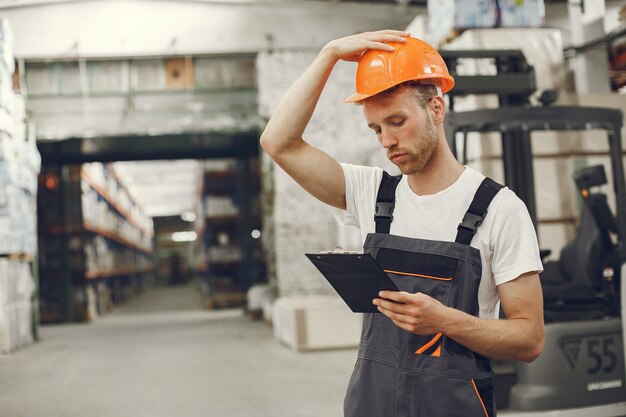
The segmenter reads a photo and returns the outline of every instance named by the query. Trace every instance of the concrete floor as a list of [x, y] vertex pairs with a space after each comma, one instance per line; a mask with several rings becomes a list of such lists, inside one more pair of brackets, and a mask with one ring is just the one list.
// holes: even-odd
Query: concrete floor
[[93, 323], [41, 327], [41, 342], [10, 355], [0, 355], [0, 417], [170, 417], [174, 416], [195, 417], [336, 417], [342, 415], [342, 403], [345, 390], [356, 356], [356, 350], [297, 353], [273, 340], [271, 327], [262, 322], [253, 322], [239, 310], [208, 311], [201, 309], [197, 291], [191, 286], [173, 288], [153, 289]]

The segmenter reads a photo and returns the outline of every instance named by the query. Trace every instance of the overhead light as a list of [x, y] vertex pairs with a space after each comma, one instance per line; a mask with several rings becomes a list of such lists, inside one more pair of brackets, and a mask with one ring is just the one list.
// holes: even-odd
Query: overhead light
[[181, 214], [181, 219], [186, 222], [193, 222], [195, 221], [197, 217], [195, 213], [193, 212], [187, 211], [182, 213]]
[[172, 240], [175, 242], [191, 242], [196, 240], [197, 238], [197, 233], [193, 231], [187, 231], [183, 232], [176, 232], [172, 234]]

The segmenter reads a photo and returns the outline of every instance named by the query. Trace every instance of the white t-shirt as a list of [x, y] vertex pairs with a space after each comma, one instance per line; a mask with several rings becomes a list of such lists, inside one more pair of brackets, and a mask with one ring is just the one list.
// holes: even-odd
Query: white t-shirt
[[[471, 242], [471, 246], [480, 250], [482, 262], [482, 273], [478, 296], [480, 318], [497, 318], [499, 313], [499, 299], [496, 286], [512, 280], [527, 272], [543, 270], [535, 230], [525, 205], [511, 190], [505, 187], [496, 195], [488, 208], [488, 214]], [[457, 229], [472, 201], [477, 190], [485, 176], [470, 167], [466, 167], [457, 181], [447, 188], [435, 194], [420, 196], [411, 190], [406, 176], [403, 176], [396, 190], [396, 200], [390, 234], [423, 239], [455, 242]], [[341, 164], [345, 175], [347, 211], [334, 209], [336, 219], [341, 224], [359, 227], [364, 242], [367, 234], [375, 232], [374, 217], [376, 198], [383, 172], [382, 168]]]

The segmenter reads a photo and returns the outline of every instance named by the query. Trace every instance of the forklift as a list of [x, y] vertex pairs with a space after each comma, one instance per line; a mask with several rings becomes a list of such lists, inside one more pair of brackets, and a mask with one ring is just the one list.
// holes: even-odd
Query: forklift
[[[530, 98], [536, 95], [535, 71], [521, 50], [442, 50], [441, 54], [457, 85], [448, 95], [450, 111], [444, 121], [447, 140], [454, 154], [463, 164], [467, 163], [468, 133], [500, 133], [505, 184], [525, 203], [536, 228], [538, 223], [536, 208], [531, 137], [533, 131], [578, 131], [601, 130], [607, 133], [613, 193], [609, 196], [598, 188], [607, 183], [605, 166], [584, 167], [571, 178], [582, 200], [575, 237], [563, 247], [557, 261], [548, 261], [549, 251], [540, 251], [545, 270], [540, 276], [544, 296], [545, 345], [543, 354], [532, 363], [510, 362], [494, 362], [496, 403], [500, 416], [517, 417], [545, 416], [558, 417], [603, 417], [626, 416], [625, 342], [626, 288], [621, 286], [621, 277], [626, 278], [626, 191], [621, 134], [624, 114], [616, 109], [552, 105], [558, 98], [556, 91], [544, 91], [538, 98], [539, 106], [530, 106]], [[494, 109], [454, 112], [456, 99], [467, 95], [498, 95], [499, 107]], [[490, 61], [494, 70], [486, 74], [467, 75], [460, 70], [466, 60]], [[608, 198], [612, 198], [615, 215], [611, 211]], [[456, 143], [464, 143], [459, 156]]]
[[[452, 113], [448, 141], [458, 160], [456, 141], [457, 133], [462, 134], [465, 154], [468, 132], [499, 132], [502, 136], [505, 182], [526, 204], [533, 220], [537, 224], [534, 194], [534, 182], [530, 136], [533, 131], [583, 131], [591, 129], [605, 131], [608, 137], [615, 215], [608, 206], [608, 196], [598, 188], [607, 183], [605, 167], [601, 165], [583, 168], [575, 173], [573, 179], [582, 200], [580, 215], [574, 239], [565, 245], [557, 261], [544, 261], [549, 251], [541, 251], [545, 270], [540, 276], [543, 290], [545, 318], [545, 348], [543, 354], [532, 363], [495, 363], [496, 382], [495, 389], [500, 415], [513, 417], [548, 416], [592, 416], [597, 417], [626, 416], [626, 397], [624, 323], [621, 318], [626, 301], [626, 292], [620, 287], [621, 278], [626, 276], [626, 189], [622, 153], [621, 129], [623, 120], [622, 112], [616, 109], [583, 107], [550, 107], [555, 95], [546, 93], [542, 98], [543, 106], [508, 107]], [[498, 369], [514, 369], [512, 382], [510, 373], [499, 374]], [[466, 155], [459, 160], [466, 162]]]

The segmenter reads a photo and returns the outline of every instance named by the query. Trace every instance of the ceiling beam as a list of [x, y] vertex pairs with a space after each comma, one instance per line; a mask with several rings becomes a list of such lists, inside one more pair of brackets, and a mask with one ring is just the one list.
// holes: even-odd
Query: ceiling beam
[[95, 162], [154, 160], [192, 159], [246, 158], [258, 155], [259, 149], [257, 130], [245, 132], [229, 133], [216, 132], [193, 134], [175, 134], [156, 136], [126, 136], [83, 138], [71, 138], [59, 141], [42, 141], [37, 144], [42, 157], [43, 165]]

